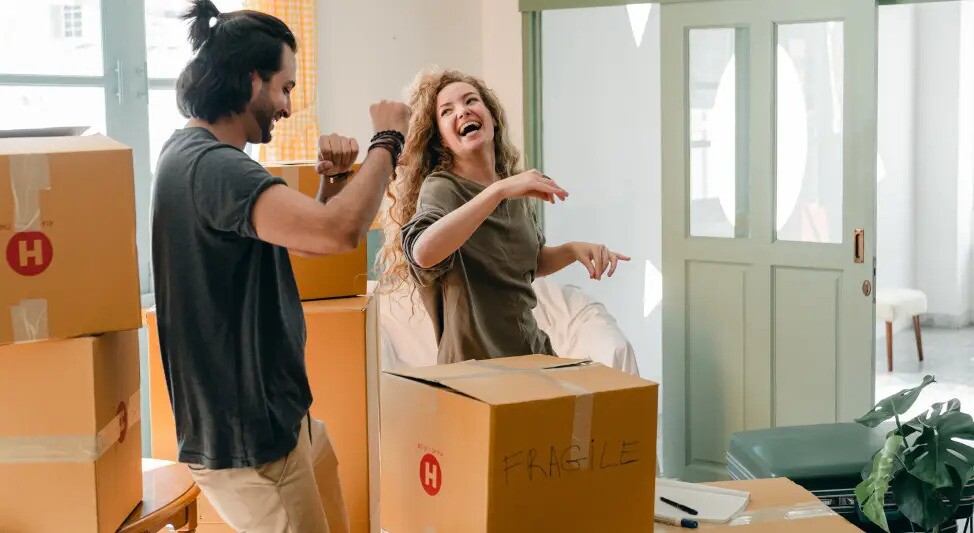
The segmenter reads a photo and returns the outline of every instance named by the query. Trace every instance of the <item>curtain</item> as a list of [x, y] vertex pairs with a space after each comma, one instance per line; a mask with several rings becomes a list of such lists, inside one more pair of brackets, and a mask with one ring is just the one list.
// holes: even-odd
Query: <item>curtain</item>
[[317, 154], [318, 133], [316, 96], [317, 82], [317, 67], [316, 2], [312, 0], [247, 0], [246, 8], [270, 14], [282, 20], [294, 34], [298, 43], [296, 88], [291, 94], [292, 114], [289, 118], [276, 123], [271, 143], [260, 146], [259, 161], [286, 161], [315, 159]]

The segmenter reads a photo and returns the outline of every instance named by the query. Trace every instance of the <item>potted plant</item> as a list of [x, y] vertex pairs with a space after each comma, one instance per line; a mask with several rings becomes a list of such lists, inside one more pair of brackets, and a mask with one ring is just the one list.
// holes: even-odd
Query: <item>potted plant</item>
[[855, 422], [873, 429], [891, 419], [895, 420], [896, 427], [889, 432], [884, 445], [873, 457], [871, 467], [867, 467], [868, 476], [855, 489], [856, 498], [864, 515], [885, 531], [890, 532], [884, 508], [886, 493], [890, 490], [899, 513], [925, 532], [939, 533], [942, 526], [953, 518], [958, 508], [964, 487], [970, 482], [974, 473], [974, 448], [955, 439], [974, 440], [974, 421], [971, 416], [960, 411], [960, 403], [956, 398], [944, 403], [935, 403], [924, 413], [904, 423], [899, 418], [910, 409], [923, 389], [935, 381], [933, 376], [927, 375], [919, 386], [901, 391], [883, 400]]

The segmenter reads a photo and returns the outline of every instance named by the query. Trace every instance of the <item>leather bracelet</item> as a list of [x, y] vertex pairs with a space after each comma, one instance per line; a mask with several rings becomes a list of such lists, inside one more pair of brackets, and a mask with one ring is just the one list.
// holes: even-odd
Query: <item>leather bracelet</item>
[[394, 130], [384, 130], [375, 133], [370, 142], [371, 143], [383, 137], [392, 137], [396, 139], [400, 144], [405, 144], [405, 140], [404, 136], [401, 132]]
[[405, 146], [396, 138], [390, 135], [384, 135], [377, 138], [371, 142], [371, 145], [388, 145], [398, 153], [402, 152]]
[[[398, 160], [401, 153], [397, 146], [391, 143], [379, 141], [371, 144], [366, 153], [371, 153], [372, 150], [376, 148], [381, 148], [386, 150], [390, 154], [393, 171], [398, 165]], [[395, 172], [393, 175], [393, 180], [395, 177]]]

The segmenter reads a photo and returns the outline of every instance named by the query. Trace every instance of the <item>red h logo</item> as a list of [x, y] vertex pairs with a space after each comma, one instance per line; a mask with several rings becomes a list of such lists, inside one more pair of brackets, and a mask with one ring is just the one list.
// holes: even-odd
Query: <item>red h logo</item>
[[53, 258], [53, 247], [51, 241], [44, 233], [37, 231], [15, 233], [7, 245], [6, 253], [7, 261], [11, 268], [17, 273], [24, 276], [33, 276], [44, 272], [49, 266]]
[[442, 484], [442, 473], [441, 468], [436, 458], [431, 454], [426, 454], [422, 459], [420, 463], [420, 480], [423, 487], [427, 494], [434, 496], [440, 491]]

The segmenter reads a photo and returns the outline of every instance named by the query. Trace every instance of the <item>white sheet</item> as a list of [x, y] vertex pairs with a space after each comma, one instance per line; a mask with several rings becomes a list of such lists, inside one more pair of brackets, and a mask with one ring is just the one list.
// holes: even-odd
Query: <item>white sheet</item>
[[[540, 304], [533, 312], [541, 328], [548, 333], [556, 353], [565, 357], [590, 358], [605, 365], [638, 376], [638, 369], [633, 349], [615, 320], [602, 304], [594, 300], [575, 286], [561, 286], [545, 278], [535, 280], [534, 287]], [[431, 366], [437, 363], [437, 350], [431, 321], [418, 299], [414, 297], [414, 306], [405, 292], [379, 296], [381, 342], [380, 353], [383, 370], [391, 370], [406, 367]]]

